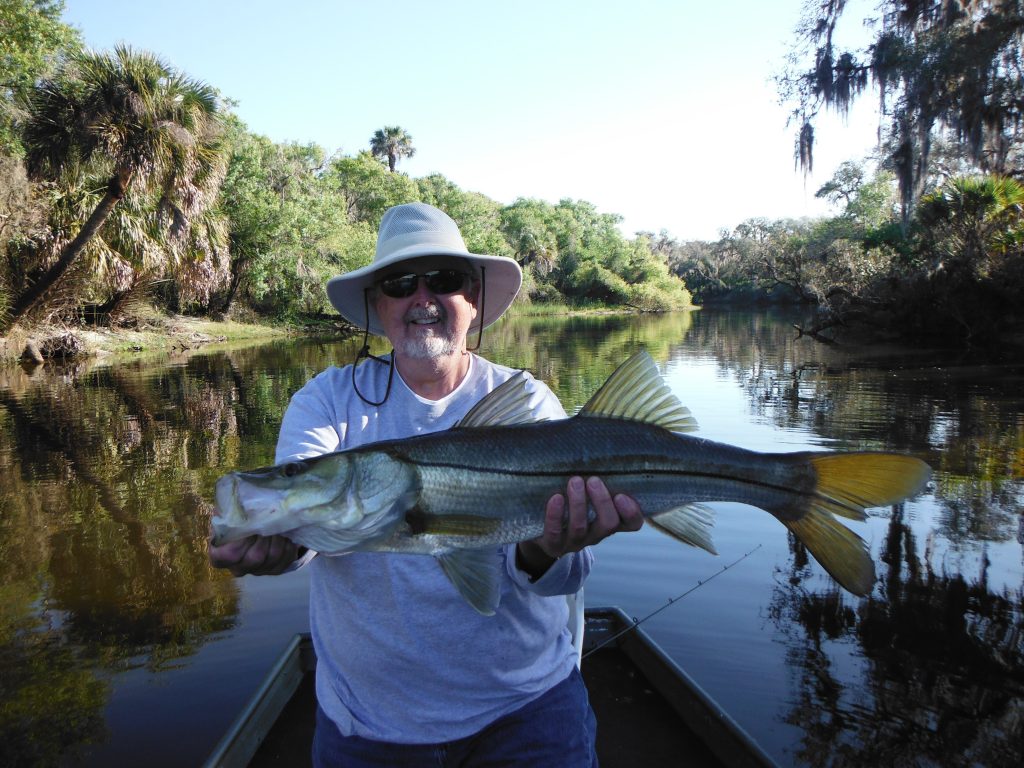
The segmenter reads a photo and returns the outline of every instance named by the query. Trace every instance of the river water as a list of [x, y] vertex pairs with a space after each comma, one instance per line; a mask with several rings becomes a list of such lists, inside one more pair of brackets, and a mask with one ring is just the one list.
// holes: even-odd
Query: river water
[[[646, 529], [601, 543], [586, 595], [590, 605], [615, 605], [640, 618], [695, 588], [644, 624], [651, 634], [768, 752], [786, 765], [1024, 765], [1024, 493], [1024, 363], [981, 364], [919, 350], [835, 348], [796, 337], [789, 314], [707, 311], [659, 316], [504, 320], [485, 334], [483, 353], [497, 362], [530, 369], [553, 388], [570, 412], [580, 406], [622, 360], [643, 347], [651, 353], [673, 390], [697, 417], [701, 436], [762, 451], [885, 449], [917, 454], [935, 469], [926, 492], [897, 507], [870, 510], [867, 522], [851, 524], [870, 545], [879, 572], [874, 592], [862, 600], [841, 591], [771, 515], [742, 505], [715, 503], [717, 558]], [[205, 550], [212, 484], [225, 471], [268, 464], [289, 394], [322, 368], [352, 360], [356, 343], [295, 340], [115, 365], [96, 363], [0, 372], [0, 765], [177, 766], [200, 764], [293, 634], [307, 629], [306, 575], [236, 579], [208, 567]]]

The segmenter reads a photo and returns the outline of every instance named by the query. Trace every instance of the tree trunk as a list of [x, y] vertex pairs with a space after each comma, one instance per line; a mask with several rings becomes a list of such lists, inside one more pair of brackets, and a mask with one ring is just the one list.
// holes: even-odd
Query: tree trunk
[[133, 173], [130, 169], [119, 169], [110, 180], [105, 195], [76, 236], [64, 249], [57, 261], [42, 275], [33, 282], [16, 301], [2, 325], [4, 331], [8, 330], [23, 316], [36, 305], [49, 289], [53, 287], [67, 271], [89, 241], [103, 225], [119, 201], [123, 198]]
[[243, 266], [248, 262], [248, 259], [241, 259], [231, 264], [231, 277], [227, 293], [223, 301], [219, 311], [224, 317], [228, 314], [242, 279]]

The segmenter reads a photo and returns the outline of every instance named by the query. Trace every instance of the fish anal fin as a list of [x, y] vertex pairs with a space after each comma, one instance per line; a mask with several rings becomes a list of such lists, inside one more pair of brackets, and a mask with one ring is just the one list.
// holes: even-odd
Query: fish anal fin
[[529, 379], [524, 371], [519, 371], [509, 379], [494, 389], [475, 404], [456, 426], [460, 428], [506, 426], [544, 421], [535, 416], [530, 404], [532, 393], [527, 386]]
[[874, 564], [864, 541], [824, 509], [813, 508], [800, 519], [782, 520], [783, 524], [804, 544], [818, 562], [844, 589], [858, 596], [868, 595], [873, 588], [875, 580]]
[[502, 565], [501, 558], [496, 548], [464, 549], [452, 551], [437, 558], [445, 574], [462, 597], [479, 613], [486, 616], [494, 615], [500, 601], [500, 573]]
[[673, 432], [691, 432], [698, 427], [689, 410], [682, 405], [662, 378], [653, 360], [646, 351], [641, 351], [619, 366], [579, 412], [578, 416], [626, 419], [653, 424]]
[[690, 503], [647, 518], [648, 522], [658, 530], [689, 545], [704, 549], [712, 554], [717, 554], [710, 535], [715, 513], [704, 504]]

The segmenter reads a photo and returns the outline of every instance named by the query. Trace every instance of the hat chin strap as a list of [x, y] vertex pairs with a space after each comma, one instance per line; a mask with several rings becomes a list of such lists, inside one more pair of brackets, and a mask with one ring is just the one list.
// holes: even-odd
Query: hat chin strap
[[478, 315], [480, 319], [480, 324], [478, 330], [478, 338], [476, 344], [472, 347], [467, 347], [467, 351], [475, 351], [479, 349], [481, 344], [484, 324], [484, 318], [486, 291], [485, 267], [480, 265], [481, 277], [480, 304]]
[[[364, 315], [366, 322], [362, 347], [357, 353], [352, 365], [352, 386], [358, 397], [366, 404], [376, 408], [381, 405], [388, 399], [392, 385], [395, 367], [395, 352], [393, 348], [389, 360], [372, 354], [368, 345], [369, 329], [368, 296], [370, 288], [368, 287], [363, 289], [364, 307]], [[389, 370], [386, 388], [383, 398], [378, 401], [371, 401], [362, 394], [358, 387], [356, 379], [356, 368], [362, 358], [367, 358], [379, 363], [389, 365]]]

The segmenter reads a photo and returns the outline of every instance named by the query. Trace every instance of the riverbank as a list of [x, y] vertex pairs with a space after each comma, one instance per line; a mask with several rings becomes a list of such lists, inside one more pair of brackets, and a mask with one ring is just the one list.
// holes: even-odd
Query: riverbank
[[[0, 337], [0, 364], [11, 364], [23, 360], [38, 363], [51, 359], [102, 357], [128, 357], [184, 351], [206, 346], [250, 340], [267, 340], [294, 335], [348, 336], [357, 331], [337, 314], [318, 314], [287, 322], [277, 322], [256, 316], [220, 321], [166, 313], [151, 307], [149, 310], [116, 327], [55, 325], [34, 327], [28, 330], [15, 329], [5, 337]], [[635, 308], [598, 305], [583, 307], [557, 303], [516, 304], [508, 311], [510, 316], [548, 316], [638, 314]]]
[[[38, 326], [28, 330], [16, 329], [0, 340], [0, 363], [13, 363], [24, 361], [33, 363], [72, 358], [136, 357], [140, 355], [170, 353], [196, 349], [201, 347], [256, 339], [265, 340], [308, 332], [311, 328], [303, 324], [271, 324], [228, 320], [220, 321], [154, 312], [136, 318], [129, 324], [116, 327], [88, 326]], [[346, 327], [325, 322], [315, 324], [314, 330], [330, 333], [347, 333]]]

